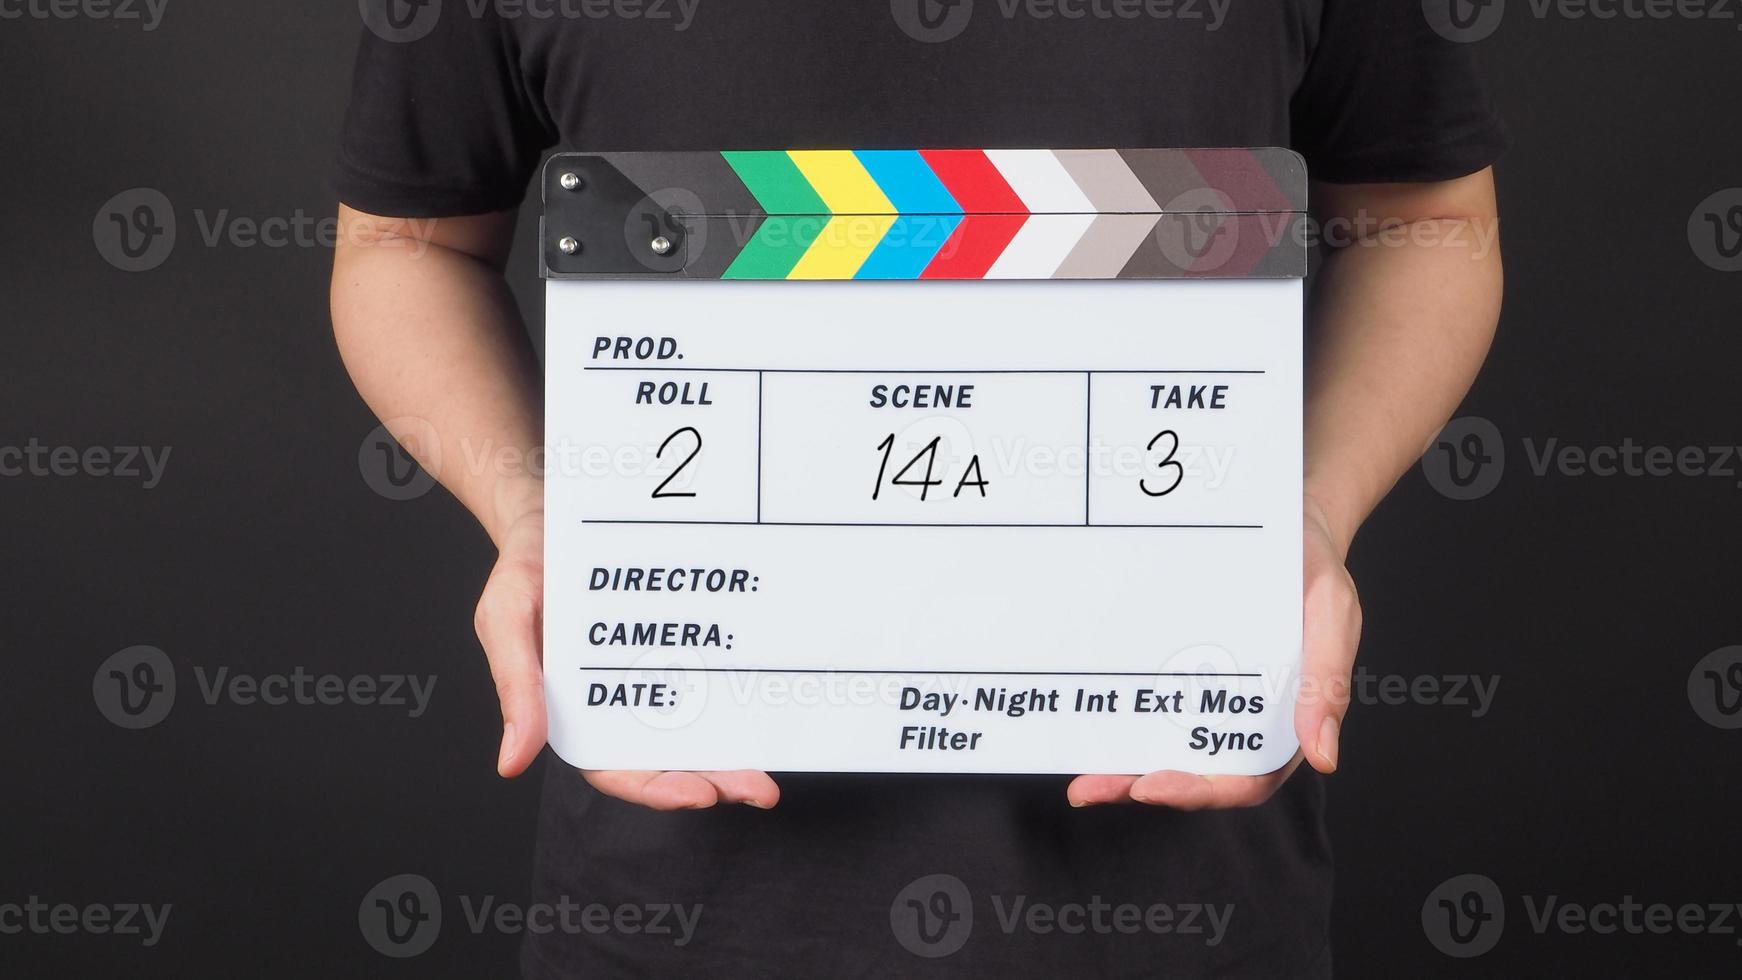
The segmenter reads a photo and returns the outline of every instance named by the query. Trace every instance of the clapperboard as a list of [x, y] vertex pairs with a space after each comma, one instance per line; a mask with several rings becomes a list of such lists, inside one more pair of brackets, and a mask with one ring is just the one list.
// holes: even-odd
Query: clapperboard
[[547, 551], [544, 652], [552, 747], [579, 768], [938, 772], [1268, 773], [1289, 760], [1301, 638], [1301, 352], [1306, 174], [1300, 157], [1282, 149], [952, 149], [563, 153], [544, 172], [543, 270], [547, 283]]

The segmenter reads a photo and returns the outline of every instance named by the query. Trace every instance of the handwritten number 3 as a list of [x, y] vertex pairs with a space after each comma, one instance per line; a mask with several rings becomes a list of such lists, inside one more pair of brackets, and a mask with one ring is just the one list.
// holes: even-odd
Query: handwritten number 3
[[1147, 495], [1153, 497], [1165, 496], [1177, 488], [1183, 480], [1183, 465], [1174, 459], [1180, 444], [1179, 436], [1172, 430], [1163, 430], [1150, 441], [1146, 449], [1154, 451], [1157, 444], [1164, 439], [1171, 439], [1171, 445], [1157, 466], [1166, 473], [1171, 466], [1172, 481], [1164, 489], [1156, 490], [1151, 489], [1146, 478], [1140, 481], [1140, 489]]
[[686, 426], [673, 432], [664, 440], [656, 454], [656, 458], [662, 458], [665, 451], [672, 441], [682, 434], [687, 432], [695, 438], [696, 445], [677, 467], [653, 491], [652, 498], [656, 499], [670, 497], [695, 497], [696, 493], [692, 491], [669, 491], [665, 489], [699, 453], [702, 447], [702, 437], [694, 427]]

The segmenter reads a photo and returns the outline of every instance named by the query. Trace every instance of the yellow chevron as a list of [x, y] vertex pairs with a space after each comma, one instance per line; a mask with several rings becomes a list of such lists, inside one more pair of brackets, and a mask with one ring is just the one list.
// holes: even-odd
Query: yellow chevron
[[894, 214], [896, 209], [850, 150], [789, 150], [788, 154], [803, 176], [814, 188], [831, 212], [837, 214]]
[[893, 214], [840, 214], [831, 218], [787, 276], [788, 280], [830, 280], [851, 279], [894, 224], [898, 216]]

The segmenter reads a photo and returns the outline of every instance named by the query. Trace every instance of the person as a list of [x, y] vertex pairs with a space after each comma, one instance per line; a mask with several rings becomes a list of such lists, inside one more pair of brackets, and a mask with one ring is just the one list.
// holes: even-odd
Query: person
[[[1485, 356], [1498, 318], [1502, 278], [1491, 167], [1505, 140], [1464, 48], [1440, 37], [1410, 0], [1289, 0], [1200, 10], [1191, 4], [785, 0], [682, 7], [605, 1], [592, 5], [448, 3], [417, 9], [419, 37], [365, 32], [334, 170], [342, 227], [330, 294], [336, 340], [360, 394], [382, 419], [420, 418], [436, 435], [407, 447], [473, 512], [500, 552], [475, 614], [503, 711], [499, 772], [517, 777], [540, 756], [546, 733], [540, 662], [543, 514], [537, 471], [434, 464], [508, 446], [532, 456], [540, 444], [541, 370], [503, 275], [518, 206], [547, 147], [598, 150], [933, 147], [1294, 147], [1308, 161], [1314, 221], [1329, 245], [1310, 285], [1306, 414], [1304, 656], [1295, 763], [1269, 776], [1208, 778], [1175, 772], [1065, 777], [770, 775], [757, 772], [579, 772], [551, 757], [544, 766], [533, 901], [640, 911], [604, 929], [587, 926], [526, 935], [520, 965], [531, 978], [671, 974], [725, 977], [1040, 976], [1308, 977], [1329, 975], [1332, 861], [1323, 818], [1326, 774], [1336, 771], [1361, 612], [1344, 560], [1359, 526], [1457, 407]], [[659, 908], [700, 909], [692, 935], [643, 928]], [[915, 915], [919, 939], [897, 926]]]

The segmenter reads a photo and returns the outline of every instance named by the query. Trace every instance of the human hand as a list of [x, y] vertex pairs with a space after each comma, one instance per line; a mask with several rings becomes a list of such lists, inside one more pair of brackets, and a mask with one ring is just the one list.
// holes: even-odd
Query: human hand
[[1160, 771], [1141, 776], [1082, 775], [1069, 784], [1067, 796], [1073, 806], [1132, 801], [1184, 810], [1221, 809], [1259, 805], [1268, 799], [1305, 759], [1318, 771], [1329, 774], [1337, 769], [1338, 745], [1361, 628], [1361, 612], [1355, 585], [1345, 566], [1345, 543], [1331, 531], [1322, 507], [1311, 497], [1304, 499], [1303, 546], [1303, 642], [1300, 689], [1295, 706], [1295, 729], [1301, 748], [1287, 765], [1274, 772], [1258, 776], [1200, 775], [1177, 771]]
[[[523, 774], [545, 744], [548, 733], [542, 665], [542, 644], [544, 515], [540, 509], [520, 517], [502, 535], [499, 556], [476, 608], [475, 628], [486, 653], [499, 698], [504, 724], [497, 771], [506, 778]], [[659, 810], [700, 809], [722, 802], [739, 802], [762, 808], [772, 807], [779, 799], [779, 789], [766, 773], [745, 770], [718, 772], [588, 771], [583, 776], [601, 793]]]

